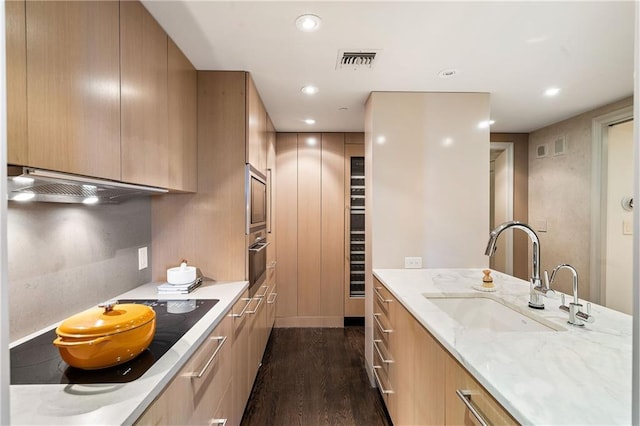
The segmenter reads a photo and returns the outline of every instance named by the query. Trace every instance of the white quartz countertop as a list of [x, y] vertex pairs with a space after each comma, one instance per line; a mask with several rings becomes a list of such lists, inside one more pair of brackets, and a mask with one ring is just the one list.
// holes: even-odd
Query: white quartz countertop
[[[580, 328], [567, 324], [568, 314], [559, 310], [560, 299], [544, 298], [545, 310], [534, 310], [527, 307], [530, 283], [498, 272], [492, 272], [497, 290], [490, 295], [542, 317], [565, 330], [559, 331], [511, 332], [495, 332], [484, 329], [464, 328], [422, 295], [426, 293], [473, 293], [484, 294], [471, 289], [475, 285], [482, 285], [483, 272], [479, 269], [378, 269], [373, 273], [424, 327], [507, 409], [516, 420], [523, 424], [548, 425], [600, 425], [631, 424], [632, 317], [598, 305], [591, 305], [595, 322]], [[567, 304], [573, 297], [567, 296]]]
[[[86, 425], [114, 425], [134, 423], [137, 419], [158, 395], [223, 318], [224, 314], [237, 301], [248, 285], [247, 281], [233, 282], [214, 282], [208, 281], [188, 295], [158, 295], [156, 289], [157, 283], [148, 283], [119, 296], [120, 299], [219, 299], [218, 303], [206, 314], [164, 355], [141, 377], [133, 382], [121, 384], [61, 385], [50, 384], [40, 385], [11, 385], [10, 390], [11, 423], [30, 425], [38, 424], [55, 425], [81, 424]], [[53, 328], [59, 324], [54, 324], [45, 329], [12, 343], [11, 347]]]

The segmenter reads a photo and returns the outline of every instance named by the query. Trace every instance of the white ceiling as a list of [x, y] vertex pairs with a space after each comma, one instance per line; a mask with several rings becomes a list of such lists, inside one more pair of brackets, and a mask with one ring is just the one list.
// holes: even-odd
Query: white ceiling
[[[277, 131], [364, 131], [364, 104], [371, 91], [490, 92], [494, 132], [528, 132], [633, 94], [634, 1], [564, 2], [531, 2], [509, 1], [496, 2], [414, 1], [409, 2], [349, 1], [169, 1], [145, 0], [144, 4], [199, 70], [245, 70], [251, 73]], [[379, 51], [374, 70], [335, 70], [339, 49], [374, 49]], [[314, 13], [322, 18], [321, 28], [315, 33], [303, 33], [295, 28], [295, 19], [303, 13]], [[313, 97], [301, 94], [300, 87], [311, 83], [319, 87], [320, 92]], [[449, 68], [457, 68], [460, 74], [448, 79], [438, 78], [438, 72]], [[555, 98], [544, 97], [543, 91], [552, 85], [562, 89]], [[313, 117], [317, 123], [309, 126], [302, 121]]]

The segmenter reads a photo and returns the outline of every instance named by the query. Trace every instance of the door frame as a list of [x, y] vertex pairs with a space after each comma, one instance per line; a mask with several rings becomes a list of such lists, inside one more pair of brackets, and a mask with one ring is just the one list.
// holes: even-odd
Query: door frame
[[[507, 170], [507, 204], [506, 209], [508, 221], [514, 220], [514, 142], [490, 142], [490, 149], [505, 150]], [[505, 235], [506, 238], [505, 243], [506, 250], [505, 263], [505, 273], [513, 276], [513, 232], [507, 232]]]
[[608, 127], [634, 118], [632, 105], [624, 108], [599, 116], [592, 119], [592, 163], [591, 204], [590, 255], [590, 278], [589, 283], [591, 301], [604, 306], [606, 301], [606, 206], [602, 204], [602, 200], [606, 200], [607, 178]]

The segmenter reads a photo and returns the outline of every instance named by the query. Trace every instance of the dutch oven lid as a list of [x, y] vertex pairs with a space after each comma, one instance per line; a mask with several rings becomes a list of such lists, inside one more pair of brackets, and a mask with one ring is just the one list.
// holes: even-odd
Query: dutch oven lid
[[91, 338], [115, 334], [133, 329], [143, 325], [153, 320], [156, 316], [155, 312], [151, 307], [141, 304], [117, 304], [117, 301], [108, 301], [88, 310], [72, 316], [63, 321], [55, 331], [60, 337], [79, 338]]

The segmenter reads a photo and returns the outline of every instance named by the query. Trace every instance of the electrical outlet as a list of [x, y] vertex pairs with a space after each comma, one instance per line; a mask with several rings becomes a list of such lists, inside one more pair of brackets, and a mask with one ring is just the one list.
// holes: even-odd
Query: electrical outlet
[[138, 249], [138, 266], [139, 270], [142, 270], [148, 267], [148, 256], [147, 247], [143, 247]]
[[547, 220], [545, 219], [541, 219], [539, 220], [535, 220], [534, 223], [534, 227], [537, 232], [547, 232]]
[[422, 258], [420, 257], [405, 257], [405, 268], [408, 269], [418, 269], [422, 268]]

